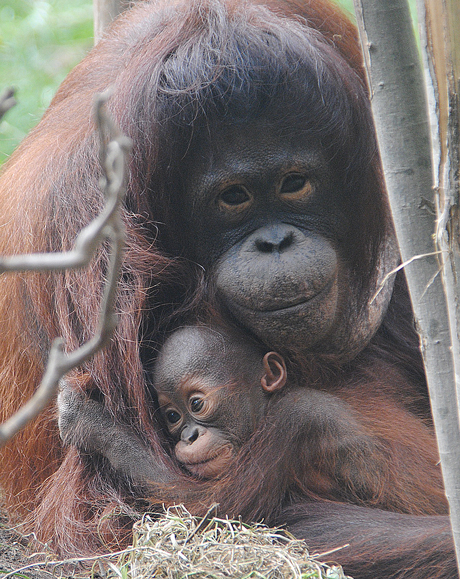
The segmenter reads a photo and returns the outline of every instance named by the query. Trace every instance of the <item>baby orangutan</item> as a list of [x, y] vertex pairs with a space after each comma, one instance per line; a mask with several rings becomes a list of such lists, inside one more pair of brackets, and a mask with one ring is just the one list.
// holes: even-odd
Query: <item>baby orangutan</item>
[[175, 454], [178, 461], [190, 472], [202, 478], [210, 478], [225, 473], [230, 462], [244, 442], [248, 440], [256, 429], [266, 412], [266, 407], [271, 394], [282, 389], [286, 383], [287, 374], [284, 359], [276, 352], [265, 352], [258, 346], [221, 330], [204, 327], [186, 327], [174, 333], [166, 342], [162, 349], [155, 367], [154, 380], [161, 412], [171, 435], [175, 442]]
[[[252, 435], [264, 415], [270, 394], [285, 387], [287, 373], [283, 358], [275, 352], [265, 353], [260, 347], [226, 331], [191, 325], [176, 331], [164, 344], [154, 370], [154, 381], [161, 413], [175, 444], [175, 455], [180, 464], [199, 478], [211, 478], [224, 472], [230, 461], [239, 449]], [[137, 435], [126, 426], [114, 423], [109, 411], [102, 404], [73, 389], [63, 380], [58, 400], [60, 434], [64, 442], [75, 446], [86, 453], [103, 455], [119, 474], [127, 476], [134, 482], [152, 481], [156, 483], [170, 482], [165, 471]]]
[[[344, 388], [329, 392], [298, 384], [287, 372], [283, 357], [252, 342], [236, 331], [217, 327], [189, 326], [177, 330], [165, 341], [152, 372], [160, 412], [174, 445], [174, 454], [181, 468], [175, 472], [167, 463], [168, 457], [151, 448], [127, 425], [116, 423], [105, 406], [64, 382], [58, 400], [60, 433], [64, 442], [75, 446], [83, 453], [102, 456], [109, 463], [119, 480], [145, 486], [155, 499], [194, 501], [198, 504], [211, 499], [229, 507], [233, 517], [235, 508], [249, 513], [251, 519], [256, 520], [260, 512], [252, 509], [252, 488], [259, 499], [264, 496], [263, 504], [273, 502], [275, 510], [287, 496], [319, 496], [362, 504], [371, 504], [390, 510], [403, 510], [409, 504], [426, 505], [425, 486], [405, 459], [414, 453], [412, 445], [420, 441], [409, 437], [406, 445], [394, 445], [394, 431], [385, 412], [386, 400], [377, 389], [369, 393], [369, 414], [355, 412], [353, 390]], [[440, 502], [444, 500], [441, 479], [433, 464], [432, 486], [438, 485]], [[406, 413], [392, 418], [406, 428], [410, 427]], [[249, 496], [248, 505], [240, 505], [245, 492]]]

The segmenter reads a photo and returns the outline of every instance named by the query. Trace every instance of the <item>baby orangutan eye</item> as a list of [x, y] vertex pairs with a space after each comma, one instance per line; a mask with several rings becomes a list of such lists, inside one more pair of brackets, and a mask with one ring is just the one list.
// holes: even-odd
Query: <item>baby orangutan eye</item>
[[168, 410], [165, 414], [167, 422], [171, 424], [175, 424], [181, 420], [181, 416], [177, 411], [173, 410]]
[[202, 398], [198, 397], [192, 397], [190, 400], [190, 408], [192, 412], [196, 413], [200, 412], [203, 408], [204, 404], [204, 400]]

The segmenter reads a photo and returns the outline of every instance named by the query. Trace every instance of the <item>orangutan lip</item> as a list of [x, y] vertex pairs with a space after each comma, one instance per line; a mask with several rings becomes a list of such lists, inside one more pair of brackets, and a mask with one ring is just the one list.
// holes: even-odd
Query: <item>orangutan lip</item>
[[216, 455], [203, 461], [197, 462], [188, 462], [182, 461], [182, 464], [187, 467], [194, 466], [198, 466], [209, 463], [210, 462], [216, 459], [220, 455]]
[[291, 300], [288, 304], [281, 307], [276, 307], [255, 308], [250, 307], [235, 302], [236, 306], [248, 312], [270, 315], [272, 313], [274, 314], [287, 311], [294, 312], [297, 310], [301, 310], [304, 305], [315, 301], [325, 293], [329, 292], [333, 285], [335, 278], [333, 278], [317, 293], [310, 297], [306, 297], [305, 295], [301, 295]]

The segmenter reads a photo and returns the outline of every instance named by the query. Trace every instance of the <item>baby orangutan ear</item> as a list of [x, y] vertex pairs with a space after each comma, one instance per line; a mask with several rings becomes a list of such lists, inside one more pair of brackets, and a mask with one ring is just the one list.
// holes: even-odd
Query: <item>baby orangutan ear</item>
[[265, 392], [272, 393], [283, 388], [286, 383], [287, 377], [287, 372], [285, 363], [283, 357], [279, 354], [275, 352], [268, 352], [263, 359], [264, 370], [265, 372], [261, 379], [261, 386]]

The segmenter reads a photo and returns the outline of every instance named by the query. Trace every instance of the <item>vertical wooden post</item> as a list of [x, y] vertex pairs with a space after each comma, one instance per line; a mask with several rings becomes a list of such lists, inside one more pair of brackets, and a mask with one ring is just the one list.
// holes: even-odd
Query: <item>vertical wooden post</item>
[[[431, 139], [438, 120], [430, 123], [426, 101], [426, 87], [416, 44], [407, 0], [354, 0], [359, 29], [368, 71], [374, 118], [388, 193], [403, 262], [411, 262], [405, 269], [423, 355], [447, 498], [449, 502], [453, 534], [456, 546], [457, 562], [460, 563], [460, 434], [458, 397], [460, 378], [457, 302], [458, 286], [451, 282], [456, 274], [450, 246], [453, 233], [449, 231], [453, 223], [451, 216], [456, 202], [440, 202], [439, 189], [433, 188], [432, 149]], [[458, 0], [431, 0], [438, 8], [449, 3], [458, 5]], [[446, 75], [446, 67], [439, 77]], [[451, 116], [447, 112], [445, 122]], [[449, 145], [445, 143], [446, 155]]]
[[[460, 211], [459, 196], [460, 162], [460, 0], [417, 0], [422, 52], [425, 70], [425, 81], [428, 98], [431, 123], [431, 141], [433, 165], [433, 179], [435, 192], [437, 225], [435, 235], [436, 244], [441, 251], [441, 278], [446, 296], [452, 347], [452, 354], [456, 385], [457, 405], [460, 400]], [[453, 501], [451, 505], [451, 517], [458, 562], [460, 568], [460, 510], [456, 507], [460, 502], [459, 478], [457, 475]], [[450, 456], [446, 457], [448, 461], [459, 460], [453, 447], [460, 442], [452, 439]], [[454, 471], [453, 465], [447, 463], [448, 469]]]
[[93, 0], [94, 24], [94, 43], [96, 44], [100, 39], [105, 29], [126, 7], [126, 1], [122, 0]]
[[[460, 222], [459, 207], [460, 129], [460, 0], [419, 0], [418, 5], [423, 51], [425, 63], [425, 74], [428, 93], [432, 94], [433, 105], [431, 109], [432, 123], [433, 175], [437, 199], [438, 226], [436, 234], [438, 246], [443, 250], [444, 260], [443, 279], [448, 297], [456, 373], [460, 377]], [[460, 378], [456, 395], [460, 399]]]

